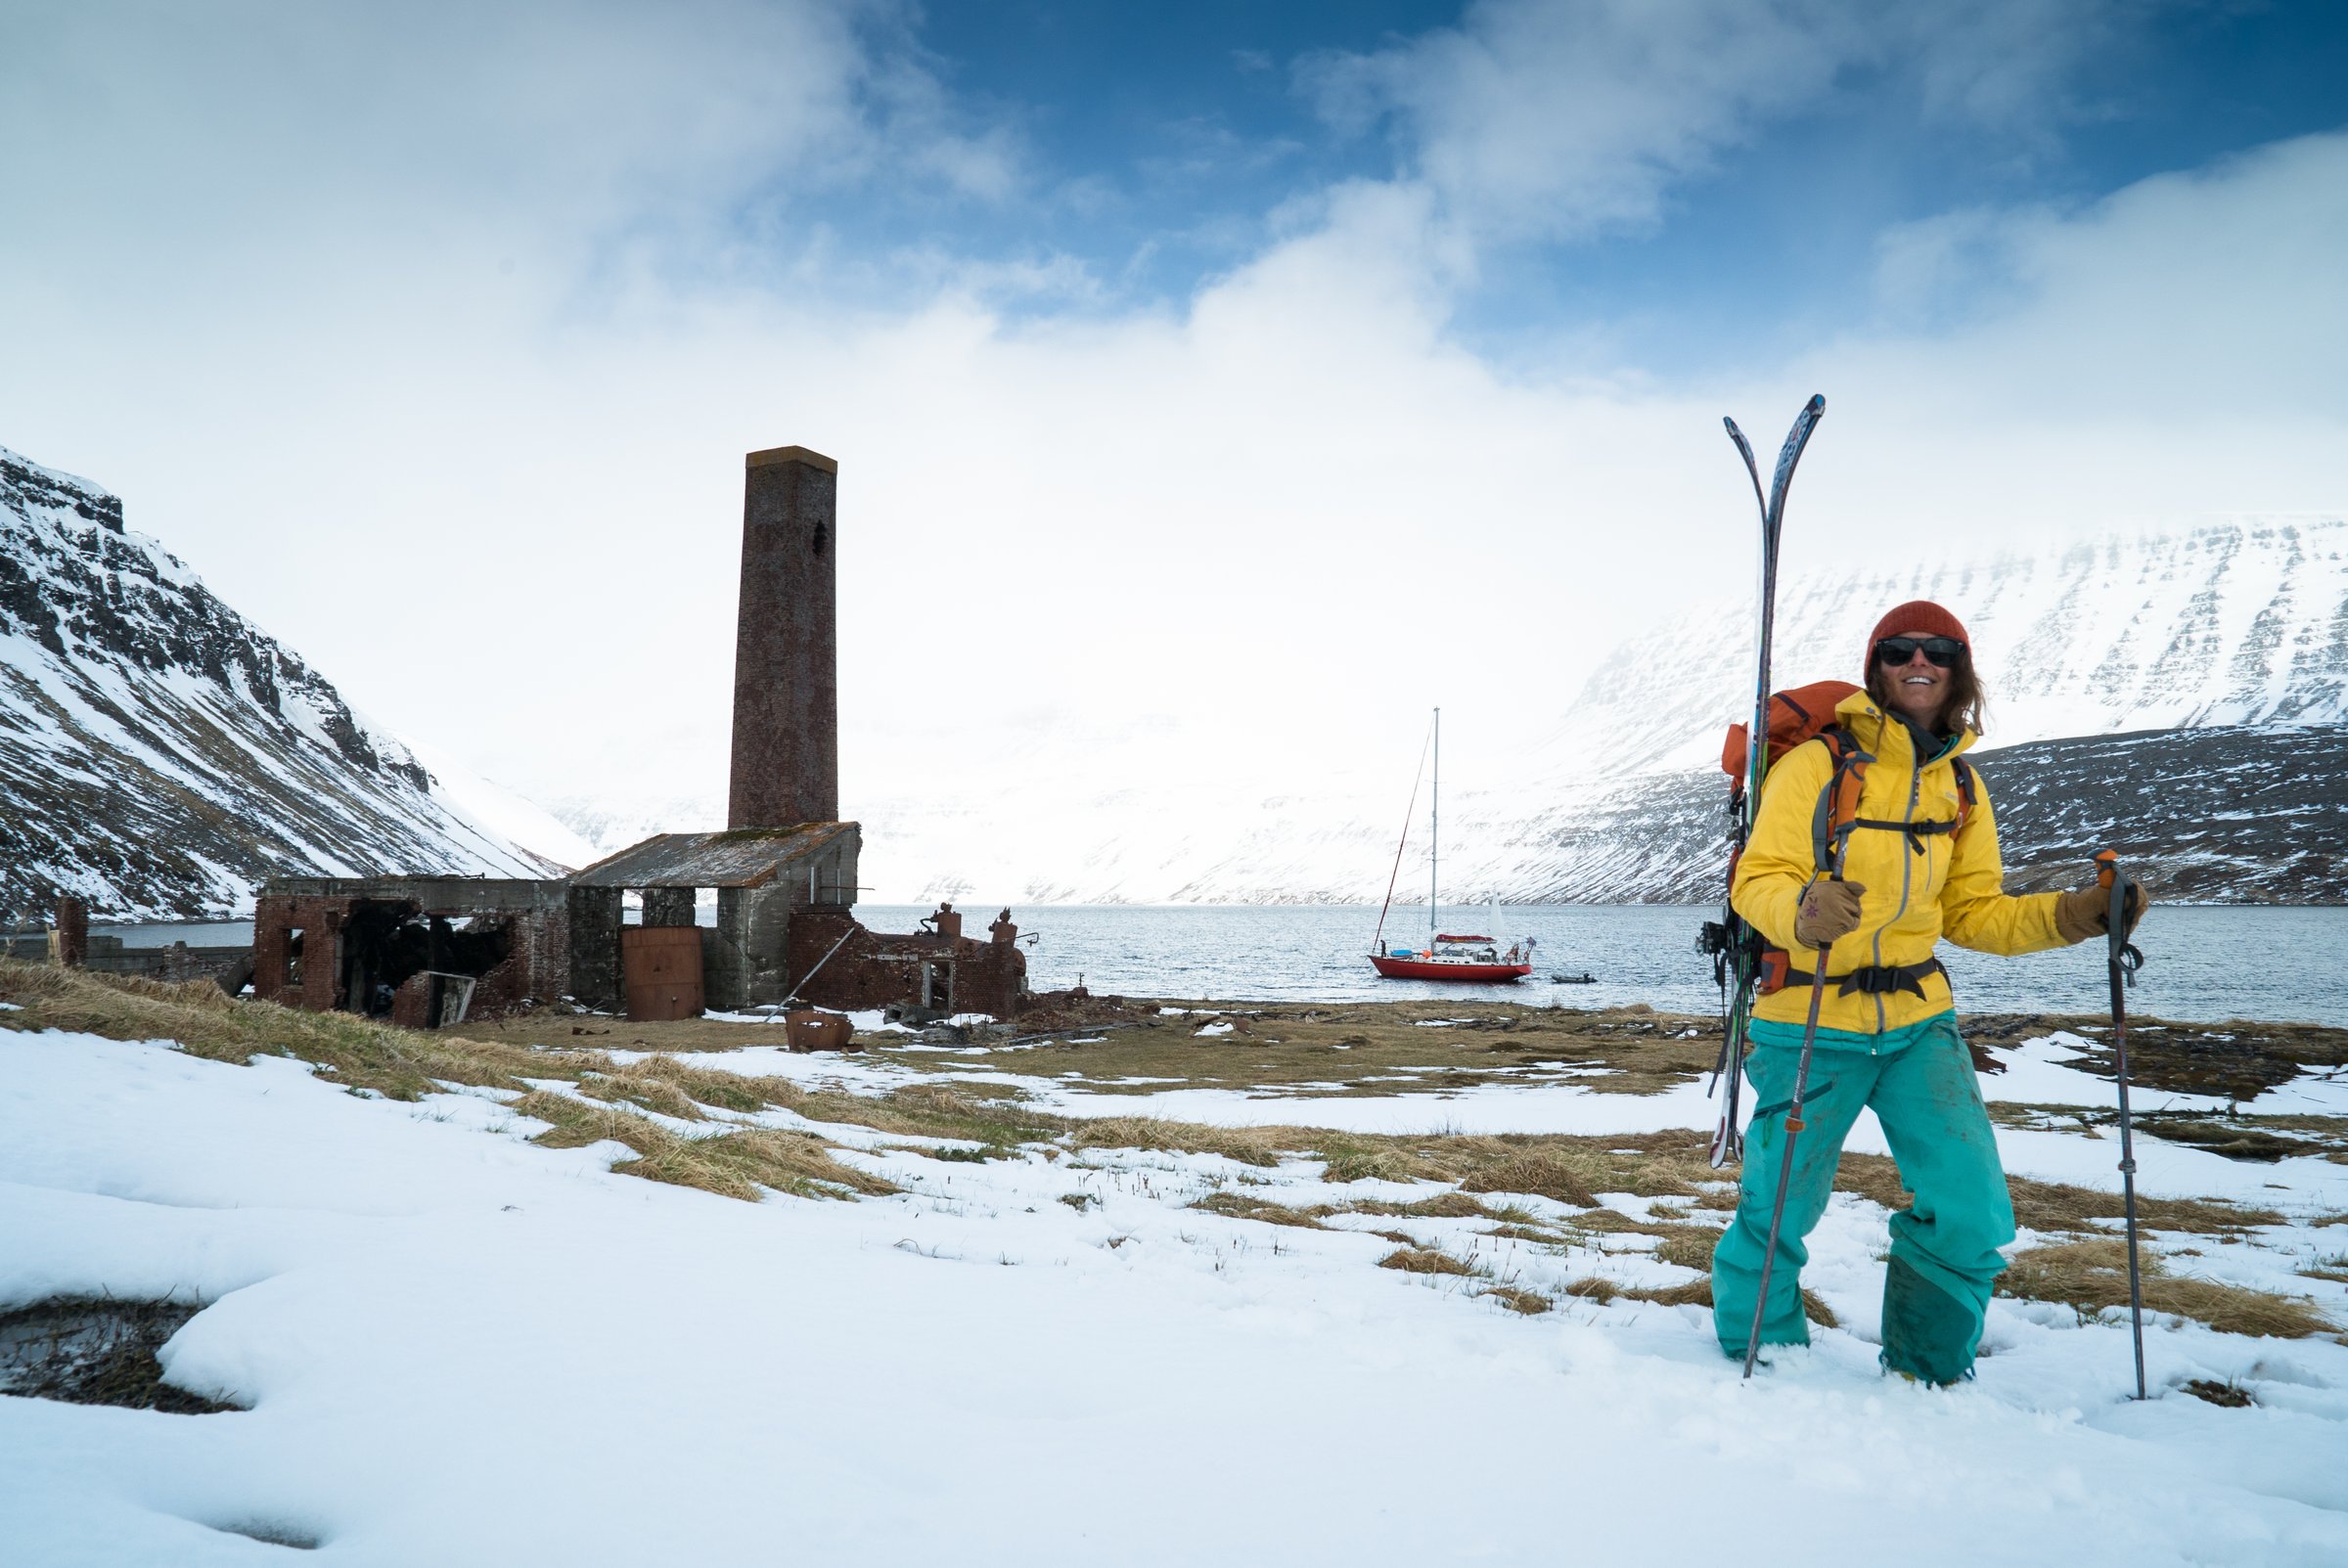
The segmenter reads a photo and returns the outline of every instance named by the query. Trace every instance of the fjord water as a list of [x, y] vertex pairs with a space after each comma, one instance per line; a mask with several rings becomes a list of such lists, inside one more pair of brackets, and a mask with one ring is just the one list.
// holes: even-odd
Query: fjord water
[[[1016, 907], [1034, 990], [1085, 983], [1098, 993], [1227, 1001], [1503, 1000], [1538, 1006], [1599, 1008], [1644, 1002], [1663, 1010], [1710, 1013], [1721, 1005], [1708, 961], [1693, 951], [1697, 926], [1717, 914], [1714, 906], [1503, 906], [1501, 941], [1530, 934], [1539, 940], [1534, 975], [1514, 985], [1488, 986], [1379, 979], [1366, 963], [1377, 911], [1359, 906], [1066, 906]], [[2132, 1012], [2190, 1021], [2246, 1019], [2348, 1025], [2348, 907], [2154, 907], [2136, 935], [2147, 962], [2129, 1000]], [[1939, 950], [1964, 1012], [2100, 1012], [2108, 1005], [2102, 944], [2010, 959], [1974, 954], [1944, 943]], [[249, 942], [250, 922], [95, 927], [136, 946]], [[912, 931], [930, 907], [866, 904], [857, 913], [873, 930]], [[1426, 933], [1423, 906], [1398, 908], [1387, 919], [1388, 944], [1422, 941]], [[1486, 913], [1472, 907], [1447, 910], [1446, 930], [1480, 931]], [[1593, 975], [1589, 985], [1551, 983], [1556, 973]], [[989, 912], [973, 904], [971, 929], [981, 928]]]
[[[1380, 980], [1366, 963], [1377, 910], [1348, 906], [1033, 906], [1014, 910], [1029, 948], [1029, 983], [1039, 991], [1084, 982], [1094, 991], [1156, 997], [1297, 1001], [1481, 999], [1590, 1008], [1643, 1002], [1664, 1010], [1710, 1013], [1720, 1007], [1709, 961], [1693, 951], [1695, 932], [1716, 906], [1503, 906], [1501, 941], [1528, 934], [1539, 939], [1534, 975], [1512, 986]], [[2348, 1025], [2348, 907], [2154, 907], [2136, 933], [2146, 963], [2130, 997], [2130, 1011], [2184, 1020], [2252, 1019]], [[2103, 944], [2009, 959], [1941, 946], [1961, 1010], [1967, 1012], [2100, 1012], [2108, 1006]], [[910, 929], [926, 909], [864, 905], [858, 913], [875, 929]], [[1424, 940], [1424, 907], [1400, 907], [1387, 918], [1388, 943]], [[1473, 907], [1446, 911], [1446, 930], [1482, 932], [1486, 913]], [[1593, 984], [1554, 984], [1551, 974], [1588, 972]]]

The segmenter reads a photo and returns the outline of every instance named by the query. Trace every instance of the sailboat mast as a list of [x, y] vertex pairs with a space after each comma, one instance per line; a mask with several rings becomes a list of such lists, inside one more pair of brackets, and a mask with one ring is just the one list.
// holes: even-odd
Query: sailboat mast
[[1439, 886], [1438, 858], [1439, 777], [1440, 757], [1440, 706], [1433, 711], [1433, 765], [1430, 794], [1430, 887], [1429, 916], [1430, 951], [1438, 928], [1437, 892]]

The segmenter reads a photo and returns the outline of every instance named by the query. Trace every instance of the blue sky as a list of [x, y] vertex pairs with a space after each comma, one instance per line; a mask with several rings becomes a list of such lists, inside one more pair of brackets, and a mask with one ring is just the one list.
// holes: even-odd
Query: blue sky
[[[0, 445], [115, 488], [130, 515], [384, 720], [534, 794], [712, 792], [723, 778], [726, 683], [668, 672], [728, 666], [743, 451], [798, 442], [841, 461], [842, 664], [850, 793], [894, 786], [889, 758], [945, 754], [990, 778], [1089, 777], [1123, 746], [1153, 779], [1246, 766], [1285, 782], [1390, 761], [1362, 748], [1444, 700], [1465, 751], [1541, 731], [1623, 639], [1686, 603], [1737, 602], [1750, 573], [1750, 501], [1718, 421], [1731, 412], [1766, 445], [1811, 391], [1829, 398], [1788, 536], [1791, 573], [1851, 557], [1977, 558], [2233, 515], [2348, 508], [2348, 7], [2103, 0], [1489, 0], [1481, 5], [907, 6], [902, 0], [509, 0], [505, 5], [24, 0], [0, 15]], [[943, 658], [1016, 669], [945, 712], [889, 696], [930, 679]], [[1513, 678], [1465, 694], [1440, 679], [1444, 648]], [[557, 616], [610, 656], [546, 659], [542, 629]], [[482, 663], [532, 670], [523, 716]]]
[[[1633, 366], [1665, 373], [1784, 352], [1803, 335], [1843, 330], [1866, 292], [1883, 231], [1960, 208], [2087, 202], [2148, 176], [2348, 122], [2348, 7], [2321, 3], [2011, 6], [2016, 59], [2031, 62], [2026, 91], [1978, 114], [1933, 103], [1925, 83], [1935, 39], [1838, 64], [1823, 89], [1742, 125], [1668, 190], [1654, 217], [1566, 239], [1523, 238], [1485, 248], [1474, 283], [1455, 297], [1454, 329], [1490, 355], [1584, 328], [1599, 330]], [[1047, 293], [1003, 299], [1013, 315], [1184, 302], [1206, 279], [1243, 263], [1266, 244], [1273, 215], [1340, 180], [1406, 176], [1415, 165], [1411, 123], [1390, 112], [1337, 124], [1315, 92], [1318, 67], [1408, 50], [1429, 37], [1476, 30], [1472, 8], [1381, 1], [1359, 4], [1120, 6], [966, 3], [886, 16], [876, 25], [912, 43], [974, 118], [1009, 130], [1028, 170], [1019, 199], [1006, 202], [881, 198], [861, 212], [853, 202], [830, 214], [866, 244], [937, 244], [1009, 261], [1051, 253], [1080, 260], [1103, 294], [1082, 302]], [[1942, 313], [1966, 309], [1964, 293], [1936, 303]]]

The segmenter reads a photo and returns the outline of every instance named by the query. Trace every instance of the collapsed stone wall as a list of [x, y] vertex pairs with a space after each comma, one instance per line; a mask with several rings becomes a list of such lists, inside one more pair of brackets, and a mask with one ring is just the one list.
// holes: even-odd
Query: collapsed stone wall
[[[788, 945], [788, 971], [803, 978], [797, 988], [800, 999], [815, 1006], [845, 1010], [932, 1006], [953, 1012], [985, 1012], [1004, 1019], [1017, 1012], [1027, 994], [1025, 953], [1014, 942], [922, 933], [873, 933], [844, 911], [801, 910], [790, 918]], [[942, 974], [951, 988], [945, 999], [933, 988], [925, 994], [925, 969], [934, 987]]]

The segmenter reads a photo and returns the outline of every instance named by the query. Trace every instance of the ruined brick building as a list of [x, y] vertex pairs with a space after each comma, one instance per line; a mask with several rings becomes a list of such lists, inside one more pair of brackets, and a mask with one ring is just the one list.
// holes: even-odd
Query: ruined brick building
[[[962, 935], [960, 915], [944, 907], [918, 933], [873, 933], [854, 918], [861, 828], [838, 811], [835, 558], [836, 464], [799, 446], [747, 454], [727, 828], [721, 832], [657, 835], [556, 882], [451, 877], [287, 878], [266, 883], [255, 914], [254, 992], [301, 1008], [374, 1011], [422, 1027], [565, 996], [595, 1008], [625, 1007], [632, 1017], [670, 1017], [801, 1002], [839, 1008], [906, 1007], [1010, 1015], [1026, 994], [1025, 963], [1007, 910], [982, 940]], [[700, 889], [713, 890], [716, 925], [695, 925]], [[641, 896], [641, 923], [623, 923], [627, 892]]]

